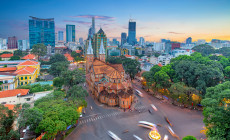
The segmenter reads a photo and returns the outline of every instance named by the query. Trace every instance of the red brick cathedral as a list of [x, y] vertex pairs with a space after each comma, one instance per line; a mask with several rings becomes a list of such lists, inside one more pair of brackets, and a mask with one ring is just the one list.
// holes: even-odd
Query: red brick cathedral
[[108, 105], [109, 106], [119, 106], [122, 108], [129, 108], [131, 105], [133, 101], [133, 92], [131, 82], [128, 76], [126, 75], [123, 67], [122, 64], [110, 64], [105, 62], [105, 49], [103, 45], [103, 40], [101, 40], [101, 43], [99, 53], [99, 58], [94, 58], [93, 49], [92, 50], [91, 40], [89, 40], [89, 44], [87, 49], [86, 58], [86, 81], [92, 93], [99, 101], [100, 102]]

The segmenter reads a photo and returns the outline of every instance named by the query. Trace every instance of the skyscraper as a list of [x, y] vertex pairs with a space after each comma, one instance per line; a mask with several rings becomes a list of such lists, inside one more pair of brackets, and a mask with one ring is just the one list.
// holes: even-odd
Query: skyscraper
[[88, 41], [90, 37], [92, 39], [95, 33], [95, 19], [96, 18], [92, 17], [92, 24], [90, 28], [89, 27], [88, 36]]
[[136, 43], [136, 22], [131, 19], [129, 20], [128, 35], [128, 43], [131, 45], [135, 45]]
[[14, 35], [13, 37], [8, 37], [8, 41], [7, 46], [8, 49], [18, 49], [18, 46], [17, 39]]
[[75, 25], [68, 25], [67, 23], [66, 28], [66, 43], [71, 42], [75, 42]]
[[28, 48], [28, 40], [18, 40], [18, 49], [24, 51], [26, 51]]
[[83, 38], [81, 37], [80, 36], [79, 41], [80, 45], [83, 45]]
[[122, 45], [127, 42], [127, 34], [123, 32], [122, 34], [121, 32], [121, 45]]
[[32, 46], [35, 44], [42, 43], [47, 46], [50, 45], [52, 46], [52, 51], [54, 51], [55, 43], [55, 25], [54, 18], [44, 19], [34, 17], [30, 16], [31, 19], [29, 19], [29, 35], [30, 49], [32, 49]]
[[58, 31], [58, 41], [64, 41], [64, 39], [63, 35], [64, 35], [63, 31]]
[[139, 45], [144, 46], [145, 42], [144, 38], [142, 37], [140, 37], [139, 41]]
[[192, 42], [192, 38], [190, 37], [189, 36], [186, 40], [186, 44], [191, 44]]

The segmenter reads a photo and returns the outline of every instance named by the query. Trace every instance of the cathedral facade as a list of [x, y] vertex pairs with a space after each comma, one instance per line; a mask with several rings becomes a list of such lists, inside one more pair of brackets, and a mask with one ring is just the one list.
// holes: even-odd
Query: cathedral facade
[[103, 40], [102, 38], [99, 52], [99, 56], [95, 58], [94, 50], [92, 49], [91, 40], [89, 40], [89, 44], [87, 49], [86, 58], [86, 81], [89, 87], [89, 89], [98, 101], [102, 103], [106, 104], [109, 106], [118, 106], [122, 108], [130, 108], [131, 105], [133, 101], [134, 96], [131, 82], [128, 76], [126, 75], [123, 67], [122, 64], [110, 64], [105, 62], [105, 54], [106, 54], [104, 46]]

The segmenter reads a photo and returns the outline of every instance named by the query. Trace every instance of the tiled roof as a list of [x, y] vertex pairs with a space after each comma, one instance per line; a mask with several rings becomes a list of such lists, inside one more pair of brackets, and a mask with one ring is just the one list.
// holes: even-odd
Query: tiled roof
[[28, 67], [29, 66], [19, 69], [13, 73], [21, 75], [32, 74], [35, 72], [36, 68]]
[[13, 89], [15, 90], [11, 90], [1, 91], [0, 94], [0, 98], [3, 98], [16, 96], [20, 94], [20, 96], [23, 96], [28, 94], [29, 90], [30, 89]]
[[125, 57], [132, 57], [132, 55], [127, 55], [126, 53]]
[[30, 60], [26, 60], [28, 61], [25, 61], [19, 64], [20, 65], [37, 65], [39, 62], [34, 61]]
[[109, 76], [107, 77], [119, 79], [122, 78], [122, 75], [120, 74], [121, 73], [116, 70], [114, 70], [106, 75]]
[[12, 52], [11, 54], [2, 54], [0, 57], [3, 58], [9, 58], [13, 56]]
[[69, 54], [67, 53], [63, 55], [67, 58], [68, 61], [73, 61], [75, 59]]
[[76, 50], [76, 53], [81, 53], [81, 50]]
[[35, 55], [33, 54], [29, 54], [25, 56], [21, 59], [36, 59]]
[[158, 63], [158, 66], [162, 67], [162, 64], [160, 63]]
[[9, 110], [13, 110], [15, 105], [11, 104], [5, 104], [3, 105], [9, 109]]
[[6, 67], [4, 68], [0, 68], [0, 72], [5, 72], [16, 71], [18, 69], [15, 67]]

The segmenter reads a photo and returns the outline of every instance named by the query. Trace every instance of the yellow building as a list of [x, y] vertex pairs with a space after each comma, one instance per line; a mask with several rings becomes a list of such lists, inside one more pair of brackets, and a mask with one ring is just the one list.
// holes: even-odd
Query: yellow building
[[36, 79], [40, 74], [40, 63], [35, 61], [29, 60], [26, 61], [21, 63], [17, 65], [17, 71], [13, 72], [18, 75], [17, 76], [17, 77], [19, 80], [18, 84], [21, 85], [29, 84], [30, 83], [34, 83]]

